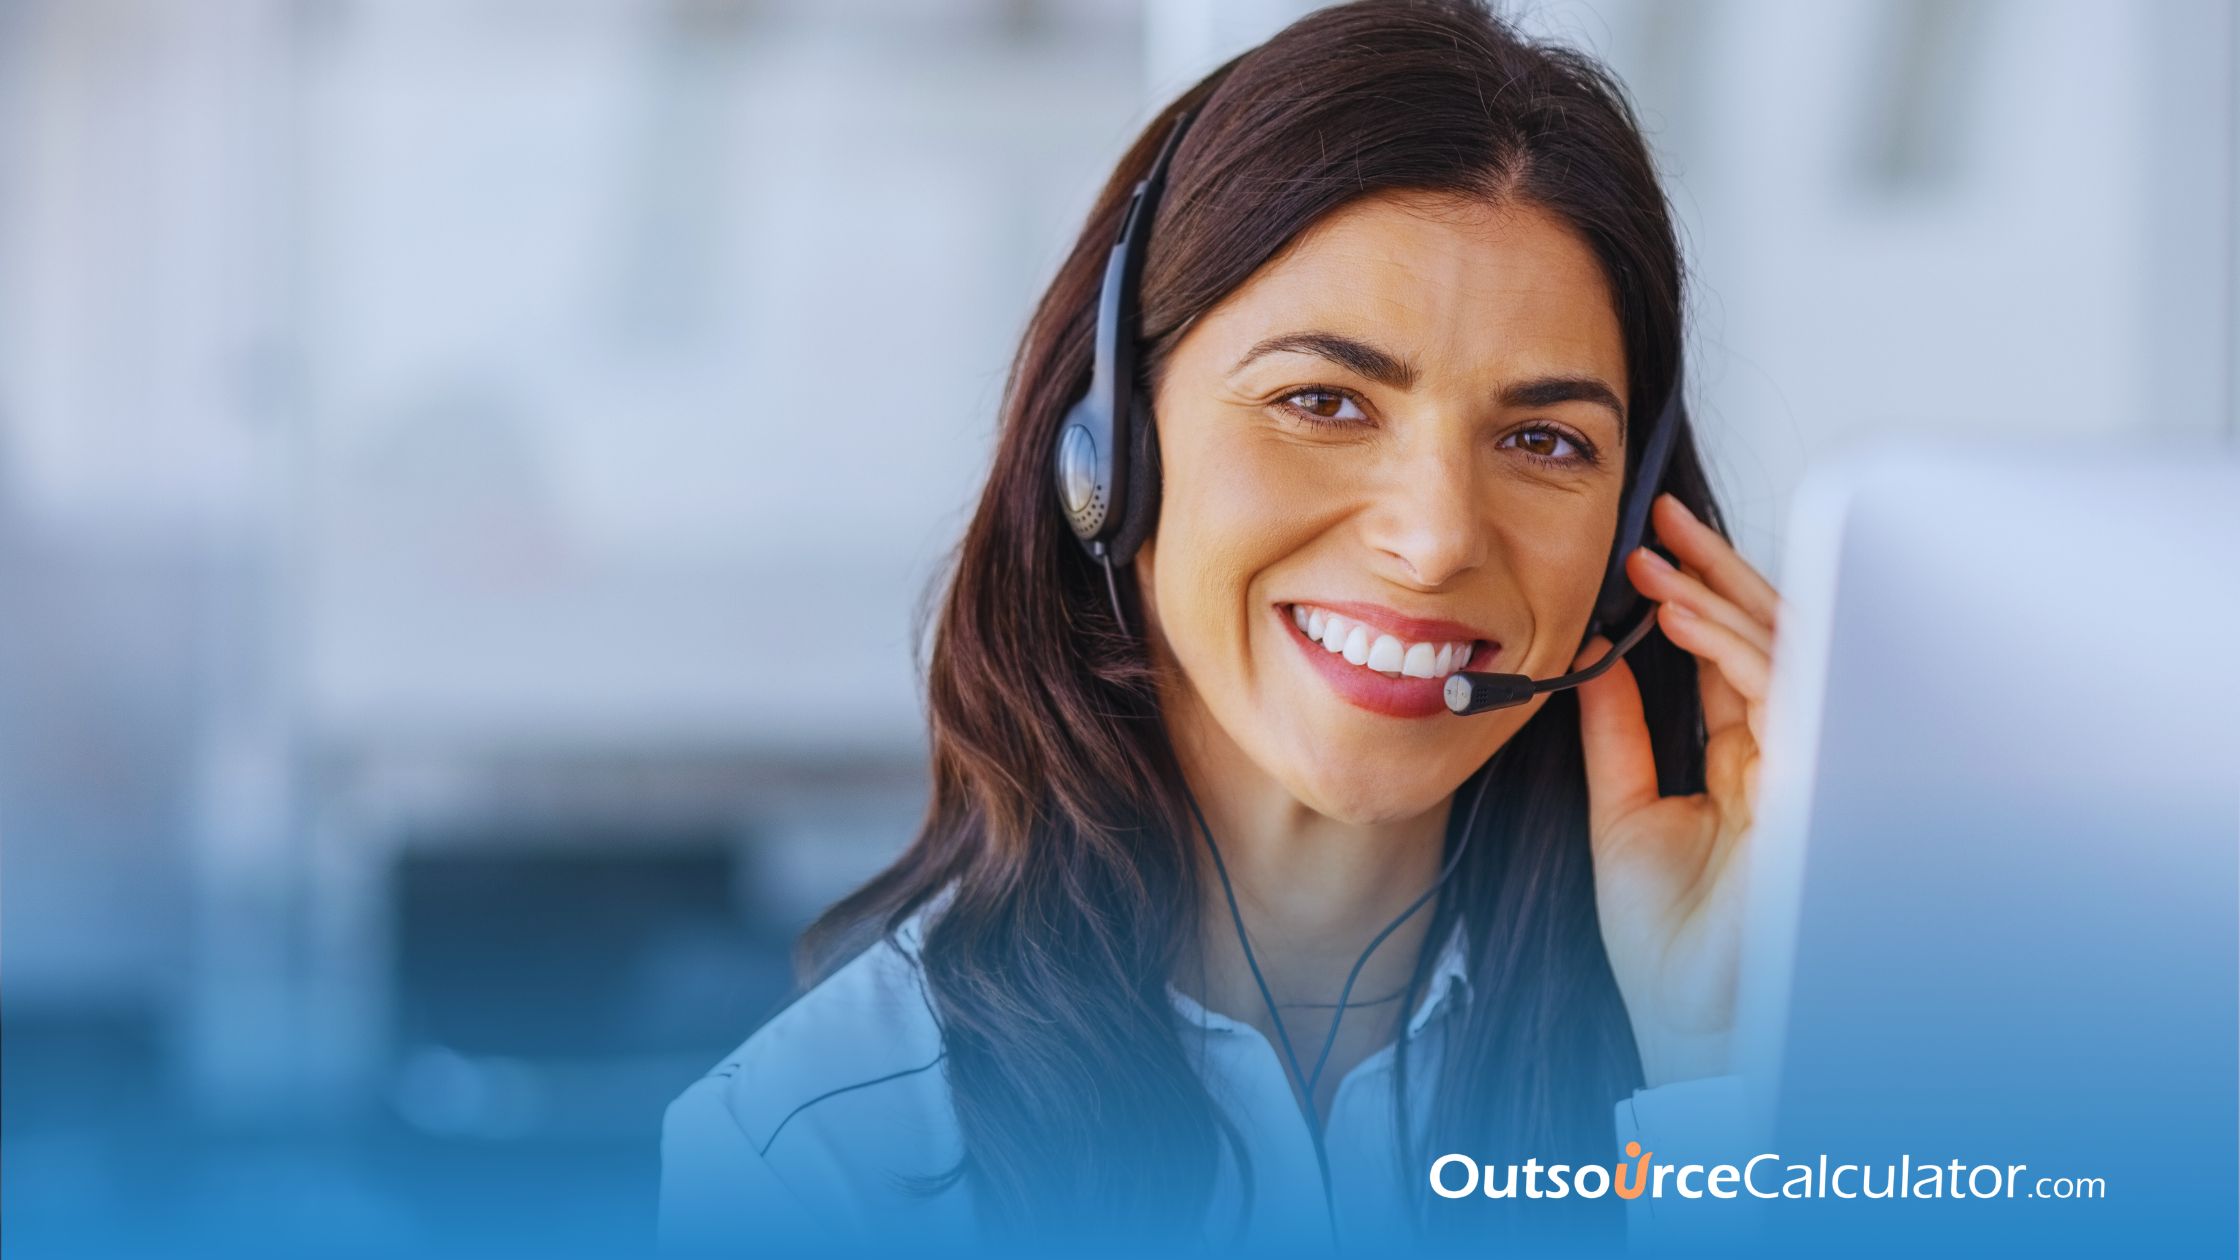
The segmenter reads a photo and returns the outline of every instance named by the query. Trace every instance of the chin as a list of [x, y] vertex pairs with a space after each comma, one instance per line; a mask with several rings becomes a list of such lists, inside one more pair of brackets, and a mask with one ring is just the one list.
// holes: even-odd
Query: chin
[[1294, 797], [1324, 816], [1349, 825], [1365, 826], [1394, 822], [1419, 816], [1444, 802], [1479, 762], [1459, 758], [1451, 768], [1444, 757], [1410, 756], [1407, 742], [1372, 745], [1346, 741], [1342, 746], [1318, 748], [1298, 762], [1289, 778]]

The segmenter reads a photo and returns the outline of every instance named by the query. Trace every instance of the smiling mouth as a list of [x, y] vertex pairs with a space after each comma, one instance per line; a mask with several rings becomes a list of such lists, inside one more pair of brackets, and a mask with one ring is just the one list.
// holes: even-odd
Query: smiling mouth
[[1330, 655], [1368, 672], [1391, 678], [1441, 679], [1464, 669], [1484, 644], [1483, 640], [1410, 641], [1314, 605], [1301, 603], [1284, 606], [1288, 615], [1303, 636]]

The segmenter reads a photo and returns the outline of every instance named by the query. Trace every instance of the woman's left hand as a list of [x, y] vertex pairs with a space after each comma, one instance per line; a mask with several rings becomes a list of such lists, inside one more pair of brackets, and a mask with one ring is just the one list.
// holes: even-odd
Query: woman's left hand
[[[1661, 797], [1639, 688], [1625, 663], [1578, 690], [1590, 805], [1590, 834], [1601, 932], [1651, 1086], [1729, 1071], [1747, 846], [1752, 821], [1778, 603], [1775, 589], [1720, 536], [1669, 494], [1658, 497], [1651, 514], [1656, 536], [1682, 564], [1677, 569], [1645, 547], [1626, 560], [1634, 587], [1658, 605], [1659, 627], [1671, 642], [1696, 656], [1706, 737], [1704, 793]], [[1598, 637], [1579, 656], [1580, 666], [1599, 658], [1608, 644]]]

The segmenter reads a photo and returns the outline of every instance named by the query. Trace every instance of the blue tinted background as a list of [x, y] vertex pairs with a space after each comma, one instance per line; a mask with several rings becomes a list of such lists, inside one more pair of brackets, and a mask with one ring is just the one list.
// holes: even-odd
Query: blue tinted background
[[[528, 6], [499, 0], [15, 0], [0, 5], [0, 1114], [10, 1250], [130, 1240], [371, 1250], [535, 1239], [590, 1250], [635, 1246], [651, 1222], [659, 1107], [785, 998], [791, 934], [903, 843], [924, 801], [912, 614], [970, 504], [1010, 347], [1109, 164], [1158, 101], [1308, 6], [1287, 0], [586, 0]], [[2225, 4], [1611, 2], [1522, 5], [1525, 23], [1604, 54], [1638, 94], [1696, 268], [1692, 381], [1716, 476], [1747, 552], [1772, 568], [1790, 488], [1814, 457], [1870, 436], [1903, 442], [2081, 436], [2120, 445], [2233, 435], [2235, 29]]]

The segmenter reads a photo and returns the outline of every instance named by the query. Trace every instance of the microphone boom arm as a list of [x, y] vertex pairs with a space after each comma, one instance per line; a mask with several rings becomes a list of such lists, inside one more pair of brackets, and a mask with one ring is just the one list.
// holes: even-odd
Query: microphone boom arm
[[1656, 620], [1657, 606], [1652, 603], [1631, 629], [1598, 660], [1584, 669], [1541, 681], [1519, 674], [1459, 672], [1448, 677], [1442, 695], [1449, 710], [1457, 716], [1468, 716], [1523, 704], [1541, 694], [1572, 688], [1600, 677], [1646, 637]]

